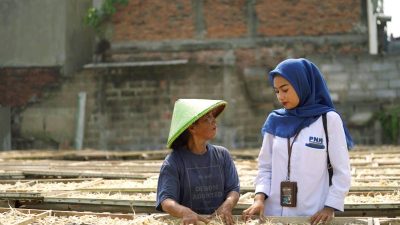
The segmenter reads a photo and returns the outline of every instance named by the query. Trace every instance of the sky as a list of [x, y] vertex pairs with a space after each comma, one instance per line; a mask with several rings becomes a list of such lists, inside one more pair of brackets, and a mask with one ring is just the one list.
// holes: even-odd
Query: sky
[[400, 37], [400, 0], [384, 0], [384, 14], [392, 17], [392, 19], [391, 21], [387, 23], [388, 35], [390, 38], [390, 34], [393, 33], [393, 36], [396, 37]]

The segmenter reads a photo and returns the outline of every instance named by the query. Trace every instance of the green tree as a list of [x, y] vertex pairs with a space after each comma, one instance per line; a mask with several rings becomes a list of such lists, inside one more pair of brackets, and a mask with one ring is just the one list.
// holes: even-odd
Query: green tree
[[104, 0], [100, 8], [99, 9], [94, 7], [89, 8], [86, 15], [84, 19], [85, 24], [93, 28], [100, 40], [105, 38], [105, 26], [104, 26], [107, 22], [117, 10], [116, 7], [118, 5], [127, 5], [129, 1], [130, 0]]
[[385, 136], [389, 140], [391, 144], [397, 144], [399, 143], [400, 133], [400, 106], [395, 106], [397, 107], [391, 107], [382, 111], [378, 113], [378, 118], [380, 121], [382, 125]]

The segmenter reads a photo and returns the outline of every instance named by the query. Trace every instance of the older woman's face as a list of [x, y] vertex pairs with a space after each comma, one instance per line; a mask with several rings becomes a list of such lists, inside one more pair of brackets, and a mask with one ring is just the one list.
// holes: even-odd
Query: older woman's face
[[273, 87], [277, 97], [278, 101], [282, 104], [285, 109], [292, 109], [298, 106], [299, 102], [299, 98], [295, 90], [288, 80], [281, 76], [278, 75], [274, 77], [274, 83]]
[[216, 135], [216, 130], [217, 128], [216, 123], [216, 119], [213, 113], [214, 112], [209, 112], [196, 121], [192, 126], [193, 126], [192, 135], [208, 140], [213, 139]]

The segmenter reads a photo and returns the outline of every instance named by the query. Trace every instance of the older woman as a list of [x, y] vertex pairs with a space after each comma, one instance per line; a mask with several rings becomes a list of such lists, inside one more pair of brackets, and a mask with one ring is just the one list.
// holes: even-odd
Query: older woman
[[164, 211], [173, 216], [182, 218], [182, 224], [195, 224], [199, 221], [208, 222], [208, 219], [199, 214], [216, 214], [222, 217], [226, 224], [233, 224], [232, 211], [238, 200], [239, 196], [239, 181], [237, 172], [233, 161], [227, 149], [223, 147], [209, 144], [208, 141], [212, 139], [216, 136], [216, 119], [226, 106], [226, 102], [221, 100], [189, 99], [180, 99], [175, 103], [167, 147], [174, 149], [165, 159], [160, 172], [157, 191], [157, 210]]

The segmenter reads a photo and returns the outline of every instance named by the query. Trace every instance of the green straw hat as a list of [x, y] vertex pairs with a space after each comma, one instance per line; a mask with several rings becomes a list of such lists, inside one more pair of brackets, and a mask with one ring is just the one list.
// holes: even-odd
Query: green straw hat
[[222, 112], [227, 104], [227, 102], [222, 100], [197, 99], [196, 99], [178, 99], [175, 103], [172, 118], [170, 130], [167, 143], [167, 148], [170, 148], [173, 142], [191, 125], [201, 117], [209, 112], [214, 110], [214, 114], [215, 118]]

